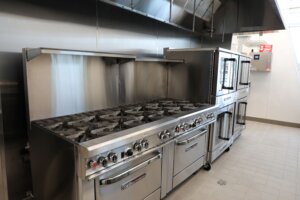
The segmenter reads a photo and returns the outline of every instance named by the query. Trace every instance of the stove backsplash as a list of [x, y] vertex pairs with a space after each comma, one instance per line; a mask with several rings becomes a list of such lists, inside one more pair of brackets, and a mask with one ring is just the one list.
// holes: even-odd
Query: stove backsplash
[[168, 65], [158, 62], [136, 62], [132, 61], [119, 64], [108, 62], [104, 57], [97, 57], [73, 55], [51, 54], [42, 54], [27, 63], [28, 89], [30, 116], [31, 121], [35, 120], [48, 118], [113, 107], [124, 104], [129, 104], [163, 98], [167, 98]]

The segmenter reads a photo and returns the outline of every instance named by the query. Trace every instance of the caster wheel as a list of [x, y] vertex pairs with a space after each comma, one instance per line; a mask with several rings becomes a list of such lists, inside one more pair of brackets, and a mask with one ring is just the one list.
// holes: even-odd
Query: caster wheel
[[206, 163], [203, 167], [204, 170], [209, 171], [211, 168], [211, 164], [210, 163]]
[[230, 147], [228, 147], [225, 151], [225, 152], [229, 152], [230, 151]]

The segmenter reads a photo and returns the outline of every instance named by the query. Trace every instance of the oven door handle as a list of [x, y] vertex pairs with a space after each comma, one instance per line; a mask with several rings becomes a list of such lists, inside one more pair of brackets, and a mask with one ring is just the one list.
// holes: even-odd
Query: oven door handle
[[176, 145], [184, 145], [189, 143], [195, 140], [200, 137], [204, 134], [207, 133], [207, 130], [204, 130], [199, 133], [193, 136], [188, 139], [181, 141], [176, 141]]
[[248, 85], [246, 86], [250, 85], [249, 79], [249, 75], [250, 71], [249, 73], [249, 67], [247, 70], [247, 81], [245, 82], [243, 82], [242, 77], [243, 71], [243, 67], [242, 67], [244, 63], [246, 63], [250, 65], [251, 62], [249, 61], [242, 61], [241, 63], [241, 67], [240, 80], [239, 84], [242, 85]]
[[110, 185], [120, 181], [121, 180], [129, 176], [135, 172], [145, 167], [153, 162], [158, 159], [161, 159], [161, 154], [159, 154], [137, 165], [130, 169], [115, 176], [110, 178], [105, 179], [101, 179], [99, 182], [100, 185]]
[[[228, 122], [227, 135], [227, 137], [223, 137], [220, 135], [219, 134], [219, 139], [225, 140], [228, 141], [230, 140], [230, 138], [228, 134], [230, 133], [230, 126], [231, 120], [228, 120], [229, 124]], [[221, 114], [225, 117], [226, 114], [230, 116], [231, 119], [233, 115], [233, 113], [229, 111], [225, 111], [227, 112], [224, 112]], [[222, 131], [224, 131], [223, 129]], [[223, 119], [224, 121], [224, 118]]]
[[239, 113], [240, 109], [240, 105], [243, 104], [245, 105], [244, 114], [244, 121], [243, 122], [239, 122], [239, 120], [237, 120], [237, 124], [244, 125], [246, 125], [246, 120], [245, 122], [246, 117], [247, 103], [248, 102], [240, 102], [238, 108], [238, 114], [241, 114]]
[[[234, 79], [233, 81], [234, 77], [234, 71], [232, 71], [232, 79], [231, 83], [232, 82], [231, 86], [225, 86], [225, 71], [226, 73], [225, 68], [224, 66], [223, 75], [222, 89], [234, 90]], [[236, 59], [234, 58], [225, 58], [224, 60], [225, 64], [227, 62], [231, 62], [235, 63], [236, 61]], [[223, 65], [226, 66], [226, 65], [227, 64]], [[233, 65], [232, 66], [233, 68]]]

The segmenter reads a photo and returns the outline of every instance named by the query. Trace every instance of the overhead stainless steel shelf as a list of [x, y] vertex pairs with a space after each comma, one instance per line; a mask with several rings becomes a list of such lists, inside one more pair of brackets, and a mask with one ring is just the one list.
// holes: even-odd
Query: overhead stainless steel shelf
[[118, 54], [102, 52], [85, 51], [73, 50], [56, 49], [48, 48], [36, 48], [32, 49], [28, 48], [26, 48], [22, 50], [25, 51], [26, 51], [26, 57], [27, 61], [29, 61], [38, 56], [41, 54], [57, 54], [74, 55], [91, 56], [95, 56], [113, 58], [120, 59], [135, 60], [136, 58], [136, 56], [127, 54]]
[[136, 61], [141, 62], [157, 62], [172, 63], [184, 63], [184, 60], [178, 59], [179, 60], [173, 59], [175, 60], [160, 58], [136, 58]]

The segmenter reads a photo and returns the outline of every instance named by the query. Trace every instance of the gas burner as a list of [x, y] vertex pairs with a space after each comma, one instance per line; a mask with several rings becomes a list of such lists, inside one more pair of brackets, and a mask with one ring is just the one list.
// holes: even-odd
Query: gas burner
[[122, 120], [122, 127], [126, 129], [126, 128], [130, 128], [146, 123], [145, 118], [144, 116], [136, 116], [132, 115], [130, 116], [124, 116]]
[[171, 109], [167, 110], [167, 113], [170, 115], [174, 115], [179, 114], [183, 112], [181, 109]]
[[159, 105], [160, 104], [156, 102], [154, 103], [147, 103], [146, 102], [145, 107], [158, 107]]
[[75, 115], [72, 119], [72, 121], [65, 122], [68, 124], [66, 125], [72, 125], [80, 123], [84, 123], [89, 122], [93, 120], [95, 120], [95, 116], [78, 115], [77, 115]]
[[127, 121], [123, 122], [124, 129], [125, 128], [130, 128], [135, 127], [140, 125], [145, 124], [145, 121], [139, 120], [129, 120], [131, 121]]
[[128, 110], [124, 111], [126, 113], [124, 114], [131, 115], [143, 115], [144, 111], [138, 110]]
[[197, 107], [192, 104], [191, 105], [190, 104], [182, 106], [182, 110], [185, 111], [194, 110], [198, 108], [199, 107]]
[[175, 101], [171, 100], [158, 100], [158, 103], [163, 104], [171, 104]]
[[157, 111], [154, 110], [146, 112], [146, 116], [149, 121], [155, 121], [163, 118], [164, 116], [165, 111], [163, 110], [161, 110]]
[[159, 103], [147, 103], [145, 106], [145, 110], [161, 110], [161, 106], [160, 108]]
[[176, 100], [175, 103], [180, 104], [189, 104], [190, 102], [191, 101], [183, 100]]
[[48, 119], [50, 120], [40, 121], [38, 123], [39, 125], [44, 127], [48, 129], [50, 129], [50, 130], [63, 125], [63, 121], [59, 121], [52, 119]]
[[63, 136], [69, 139], [75, 139], [84, 134], [85, 134], [85, 131], [77, 129], [78, 128], [70, 127], [66, 128], [68, 127], [58, 130], [55, 130], [55, 132], [62, 136]]
[[45, 128], [73, 141], [80, 143], [87, 141], [130, 128], [131, 128], [150, 122], [158, 120], [174, 115], [183, 113], [187, 111], [198, 109], [207, 106], [206, 104], [192, 103], [185, 100], [162, 99], [156, 101], [148, 102], [141, 104], [126, 105], [115, 108], [102, 110], [93, 111], [72, 115], [37, 121], [36, 123]]
[[100, 118], [100, 119], [109, 121], [114, 122], [120, 122], [122, 117], [123, 116], [108, 115], [102, 115], [98, 117]]
[[181, 107], [186, 106], [193, 107], [195, 105], [192, 103], [179, 103], [176, 105], [181, 106], [183, 106]]
[[87, 132], [90, 133], [92, 135], [102, 136], [106, 132], [111, 132], [119, 126], [119, 123], [112, 123], [108, 122], [106, 123], [96, 124], [92, 124], [90, 128], [88, 129], [91, 129]]
[[103, 110], [99, 111], [98, 114], [100, 116], [107, 116], [105, 115], [112, 116], [117, 116], [121, 114], [121, 109], [119, 108], [114, 108], [116, 109], [111, 109]]
[[179, 107], [181, 106], [167, 106], [163, 108], [168, 111], [173, 110], [177, 111], [182, 109]]
[[144, 116], [139, 116], [131, 115], [127, 115], [129, 116], [124, 116], [122, 117], [122, 121], [123, 123], [131, 121], [142, 121], [144, 118]]
[[209, 106], [209, 104], [204, 104], [198, 103], [194, 103], [194, 104], [197, 108]]
[[141, 105], [131, 105], [129, 106], [124, 106], [123, 108], [124, 112], [129, 111], [139, 111], [143, 108], [142, 107]]
[[162, 103], [161, 106], [166, 107], [178, 107], [178, 104], [174, 103]]

